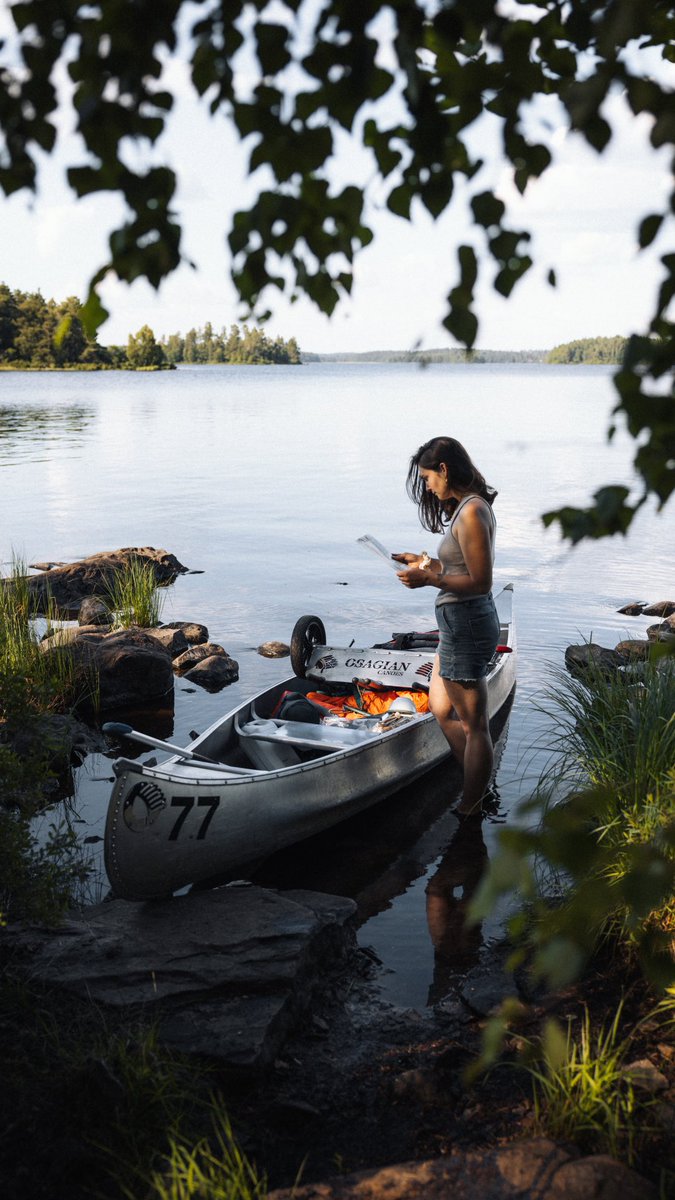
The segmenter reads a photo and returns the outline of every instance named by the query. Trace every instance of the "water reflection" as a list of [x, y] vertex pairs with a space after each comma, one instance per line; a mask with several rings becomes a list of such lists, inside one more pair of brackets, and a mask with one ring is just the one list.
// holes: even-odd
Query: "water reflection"
[[467, 923], [467, 912], [469, 903], [479, 883], [487, 864], [488, 855], [481, 820], [464, 820], [459, 826], [434, 874], [429, 878], [426, 888], [426, 914], [429, 933], [434, 950], [433, 976], [426, 1003], [431, 1006], [443, 999], [451, 989], [452, 980], [460, 970], [464, 972], [477, 961], [483, 940], [482, 925]]
[[94, 417], [94, 407], [70, 404], [65, 405], [35, 406], [22, 404], [15, 406], [0, 406], [0, 462], [15, 462], [25, 460], [39, 460], [41, 447], [48, 442], [57, 442], [60, 448], [80, 442]]
[[[174, 708], [172, 702], [156, 708], [128, 708], [111, 710], [100, 714], [100, 723], [103, 724], [108, 721], [128, 724], [136, 731], [164, 741], [171, 741], [174, 730]], [[129, 759], [137, 759], [149, 754], [148, 746], [126, 737], [118, 737], [108, 752], [112, 758], [121, 757]]]
[[[383, 965], [382, 994], [395, 1003], [433, 1005], [449, 993], [453, 981], [477, 960], [486, 932], [479, 926], [468, 926], [466, 919], [468, 905], [487, 863], [494, 825], [502, 821], [499, 791], [495, 790], [488, 821], [472, 820], [460, 822], [452, 809], [461, 789], [462, 773], [454, 760], [449, 759], [418, 780], [377, 804], [374, 808], [269, 859], [251, 876], [254, 882], [267, 887], [300, 888], [347, 896], [356, 901], [360, 944], [371, 948]], [[492, 725], [496, 764], [500, 763], [505, 747], [513, 695]]]

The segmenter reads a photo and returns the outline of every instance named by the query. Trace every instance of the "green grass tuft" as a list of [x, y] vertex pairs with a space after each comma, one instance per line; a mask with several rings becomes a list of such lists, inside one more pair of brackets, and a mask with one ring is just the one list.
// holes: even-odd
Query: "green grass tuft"
[[540, 1065], [529, 1068], [534, 1084], [535, 1118], [540, 1129], [555, 1138], [572, 1141], [595, 1153], [606, 1153], [632, 1164], [635, 1160], [636, 1140], [640, 1131], [647, 1128], [646, 1115], [651, 1100], [639, 1105], [630, 1078], [625, 1069], [629, 1040], [619, 1038], [622, 1005], [619, 1006], [607, 1030], [603, 1027], [593, 1033], [588, 1008], [584, 1009], [579, 1036], [573, 1037], [569, 1023], [566, 1036], [554, 1021], [547, 1022], [542, 1040]]
[[553, 720], [557, 732], [553, 746], [554, 762], [548, 774], [556, 785], [587, 786], [614, 791], [617, 810], [626, 810], [641, 806], [665, 778], [675, 762], [675, 659], [662, 659], [608, 674], [592, 666], [579, 678], [558, 671], [541, 707], [542, 711]]
[[[31, 618], [31, 602], [26, 564], [14, 557], [11, 575], [0, 580], [0, 681], [21, 681], [28, 705], [36, 711], [61, 710], [74, 704], [83, 685], [72, 657], [67, 648], [56, 646], [46, 654], [41, 647], [34, 622]], [[57, 619], [56, 607], [49, 603], [46, 622], [50, 628]], [[0, 693], [0, 720], [5, 716], [4, 687]], [[11, 691], [17, 689], [13, 683], [7, 682], [6, 687]]]
[[213, 1132], [210, 1138], [203, 1137], [193, 1147], [174, 1137], [170, 1137], [170, 1148], [165, 1167], [153, 1173], [150, 1182], [150, 1197], [154, 1200], [247, 1200], [264, 1200], [267, 1194], [267, 1181], [241, 1149], [234, 1136], [230, 1122], [223, 1110], [219, 1107], [213, 1113]]
[[148, 628], [156, 626], [159, 621], [165, 597], [160, 594], [153, 566], [139, 559], [131, 558], [127, 566], [115, 575], [108, 587], [107, 600], [114, 614], [116, 627], [127, 628], [133, 625]]

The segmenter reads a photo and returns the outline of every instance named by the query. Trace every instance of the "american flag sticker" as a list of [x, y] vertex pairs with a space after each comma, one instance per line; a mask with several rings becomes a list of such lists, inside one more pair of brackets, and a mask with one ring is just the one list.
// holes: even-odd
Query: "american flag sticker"
[[428, 681], [430, 680], [433, 669], [433, 660], [422, 665], [416, 670], [415, 674], [422, 677]]
[[327, 670], [336, 667], [338, 664], [338, 660], [333, 655], [329, 654], [317, 660], [315, 667], [321, 670]]

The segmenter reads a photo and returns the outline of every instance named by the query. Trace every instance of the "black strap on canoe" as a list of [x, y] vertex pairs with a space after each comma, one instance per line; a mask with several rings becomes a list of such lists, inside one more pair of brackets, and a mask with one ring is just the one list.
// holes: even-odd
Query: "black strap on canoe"
[[402, 633], [393, 633], [390, 641], [383, 643], [375, 644], [374, 648], [403, 650], [424, 649], [437, 649], [439, 638], [438, 629], [424, 632], [415, 631]]

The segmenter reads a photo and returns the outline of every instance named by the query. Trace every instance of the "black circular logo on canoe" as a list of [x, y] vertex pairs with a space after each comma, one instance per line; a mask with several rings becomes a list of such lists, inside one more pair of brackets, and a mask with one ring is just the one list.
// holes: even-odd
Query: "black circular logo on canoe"
[[157, 818], [166, 806], [166, 799], [162, 791], [156, 784], [149, 781], [143, 781], [132, 788], [124, 800], [123, 809], [123, 818], [128, 828], [133, 831], [141, 831], [154, 823]]

